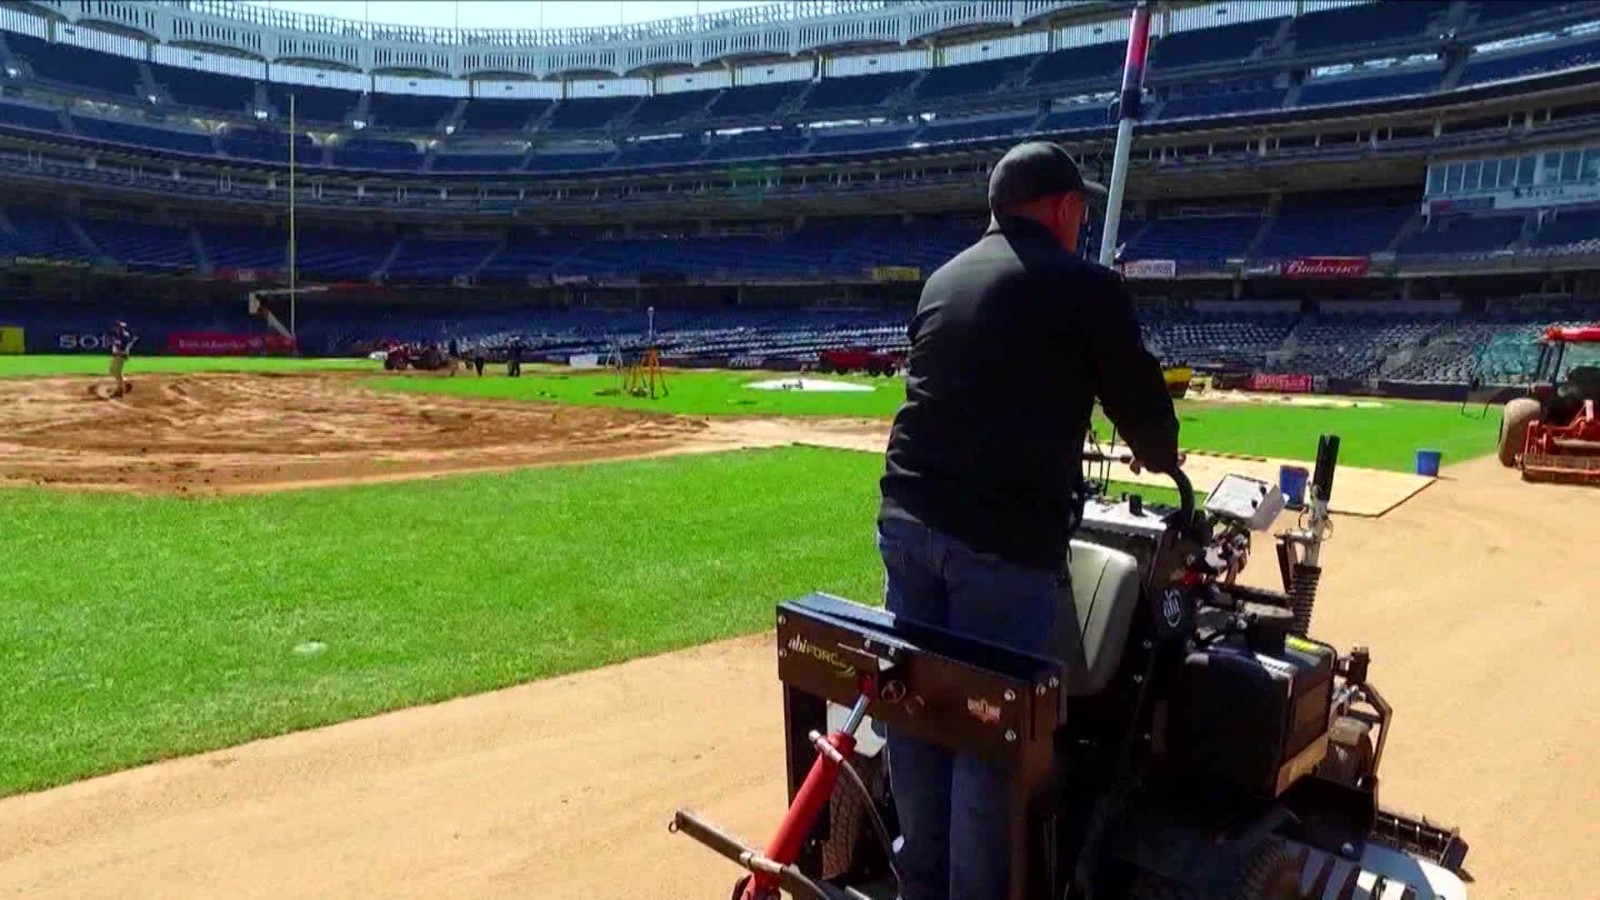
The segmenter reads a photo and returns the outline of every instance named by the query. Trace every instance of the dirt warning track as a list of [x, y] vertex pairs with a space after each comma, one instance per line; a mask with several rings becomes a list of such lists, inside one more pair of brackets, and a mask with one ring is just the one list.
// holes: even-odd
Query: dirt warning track
[[[726, 897], [735, 868], [664, 827], [675, 806], [690, 805], [758, 843], [768, 836], [783, 807], [781, 708], [769, 638], [755, 637], [256, 743], [0, 801], [0, 896], [106, 898], [126, 896], [528, 898], [693, 900]], [[1384, 801], [1459, 825], [1473, 845], [1467, 863], [1478, 900], [1562, 900], [1595, 896], [1593, 850], [1599, 841], [1600, 656], [1590, 646], [1600, 629], [1600, 582], [1588, 566], [1600, 493], [1572, 486], [1524, 485], [1489, 459], [1450, 468], [1438, 483], [1380, 519], [1341, 517], [1329, 548], [1315, 631], [1335, 644], [1372, 646], [1375, 680], [1398, 711], [1384, 763]], [[1246, 580], [1270, 583], [1274, 567], [1257, 561]]]

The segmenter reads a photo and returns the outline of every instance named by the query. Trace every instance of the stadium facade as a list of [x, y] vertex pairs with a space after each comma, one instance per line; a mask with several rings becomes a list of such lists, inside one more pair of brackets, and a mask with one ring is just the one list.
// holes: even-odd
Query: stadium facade
[[[57, 0], [1, 6], [0, 259], [9, 262], [1, 317], [27, 329], [29, 348], [81, 347], [112, 305], [146, 304], [145, 321], [166, 328], [237, 327], [243, 282], [281, 282], [291, 265], [285, 224], [292, 162], [298, 232], [292, 262], [299, 280], [367, 285], [323, 300], [305, 335], [314, 349], [341, 349], [360, 336], [451, 327], [486, 337], [567, 329], [544, 344], [559, 349], [622, 330], [596, 310], [655, 305], [693, 311], [690, 330], [789, 328], [821, 336], [713, 344], [736, 355], [797, 359], [834, 340], [892, 343], [918, 280], [971, 239], [980, 223], [987, 168], [1005, 147], [1029, 135], [1058, 140], [1094, 167], [1107, 167], [1128, 2], [797, 2], [616, 28], [463, 30], [376, 25], [215, 0], [168, 3]], [[1481, 369], [1485, 348], [1544, 318], [1585, 315], [1600, 286], [1600, 3], [1263, 0], [1160, 5], [1120, 256], [1151, 316], [1152, 339], [1171, 357], [1337, 377], [1460, 381]], [[854, 309], [809, 319], [757, 311], [823, 305]], [[584, 311], [554, 325], [528, 306]]]

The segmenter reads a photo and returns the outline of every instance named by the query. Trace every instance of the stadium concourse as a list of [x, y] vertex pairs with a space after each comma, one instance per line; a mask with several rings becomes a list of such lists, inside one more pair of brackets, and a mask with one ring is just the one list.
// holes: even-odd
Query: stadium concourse
[[[1, 895], [77, 898], [134, 896], [725, 897], [732, 870], [665, 834], [668, 811], [691, 802], [746, 836], [767, 833], [782, 805], [780, 707], [767, 639], [757, 636], [608, 664], [766, 627], [779, 578], [838, 577], [871, 594], [880, 583], [868, 512], [879, 460], [782, 444], [881, 447], [883, 422], [751, 421], [744, 405], [815, 397], [626, 397], [603, 367], [657, 350], [675, 387], [683, 367], [811, 373], [836, 349], [898, 354], [923, 280], [983, 231], [989, 168], [1018, 140], [1051, 139], [1106, 179], [1132, 2], [789, 2], [636, 25], [571, 30], [419, 28], [301, 14], [259, 3], [37, 0], [0, 6], [0, 366], [0, 387], [0, 487], [23, 528], [4, 530], [8, 577], [27, 584], [0, 614], [0, 705], [21, 724], [0, 730]], [[1594, 493], [1563, 485], [1526, 486], [1488, 457], [1497, 401], [1527, 390], [1544, 327], [1600, 319], [1600, 0], [1187, 0], [1159, 3], [1115, 254], [1155, 353], [1208, 376], [1212, 397], [1327, 394], [1387, 405], [1416, 428], [1311, 407], [1267, 410], [1271, 422], [1356, 423], [1345, 450], [1384, 460], [1386, 489], [1341, 498], [1318, 613], [1330, 641], [1369, 644], [1399, 718], [1386, 752], [1384, 802], [1444, 815], [1470, 836], [1473, 897], [1536, 899], [1593, 896], [1595, 695], [1593, 540]], [[489, 357], [493, 380], [379, 371], [369, 354], [396, 341], [458, 345]], [[133, 394], [115, 398], [80, 373], [103, 370], [108, 325], [124, 319], [134, 330]], [[1410, 474], [1412, 454], [1452, 427], [1459, 449], [1437, 480]], [[303, 358], [222, 364], [153, 357], [287, 352]], [[1232, 412], [1186, 402], [1184, 429]], [[504, 378], [510, 356], [551, 367]], [[736, 373], [695, 376], [746, 393]], [[1245, 579], [1276, 578], [1259, 560]]]

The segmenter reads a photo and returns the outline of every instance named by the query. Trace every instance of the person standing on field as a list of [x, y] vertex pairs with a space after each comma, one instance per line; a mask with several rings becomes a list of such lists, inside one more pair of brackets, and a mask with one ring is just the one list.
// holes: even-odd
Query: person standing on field
[[110, 365], [110, 374], [116, 385], [113, 396], [119, 398], [125, 395], [128, 389], [124, 379], [124, 367], [132, 346], [136, 339], [132, 335], [126, 322], [120, 320], [113, 323], [108, 336], [108, 344], [111, 356]]

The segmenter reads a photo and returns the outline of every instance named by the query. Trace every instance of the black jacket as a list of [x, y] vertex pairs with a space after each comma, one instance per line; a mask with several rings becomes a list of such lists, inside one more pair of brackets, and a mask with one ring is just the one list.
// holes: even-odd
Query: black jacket
[[1068, 543], [1083, 514], [1082, 451], [1096, 397], [1138, 458], [1163, 471], [1176, 465], [1178, 425], [1158, 361], [1144, 349], [1132, 303], [1117, 273], [1067, 253], [1041, 225], [1025, 219], [1006, 219], [928, 279], [911, 323], [906, 402], [895, 418], [888, 447], [879, 519], [912, 519], [955, 537], [975, 549], [1020, 564], [1056, 570], [1064, 563]]

